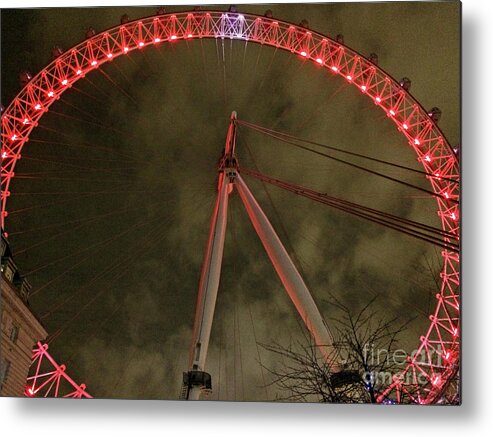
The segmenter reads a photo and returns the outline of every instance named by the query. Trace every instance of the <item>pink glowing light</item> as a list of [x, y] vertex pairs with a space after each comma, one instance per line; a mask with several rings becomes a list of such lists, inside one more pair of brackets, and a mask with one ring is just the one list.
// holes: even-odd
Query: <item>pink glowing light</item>
[[154, 39], [154, 43], [158, 43], [161, 42], [161, 39], [158, 37]]
[[8, 157], [8, 155], [6, 151], [3, 151], [1, 157], [2, 155], [2, 159], [4, 159]]
[[16, 134], [15, 134], [11, 136], [11, 140], [14, 141], [16, 141], [18, 137], [17, 136]]
[[78, 69], [76, 72], [76, 75], [81, 75], [82, 74], [82, 70]]
[[392, 109], [390, 109], [389, 112], [391, 116], [395, 116], [396, 114], [394, 110]]
[[377, 103], [381, 103], [381, 97], [377, 96], [375, 99]]
[[339, 69], [335, 66], [333, 66], [331, 67], [332, 71], [337, 72], [338, 70]]
[[144, 42], [142, 41], [141, 40], [138, 44], [139, 47], [143, 47], [144, 46]]
[[366, 85], [362, 85], [361, 88], [362, 91], [366, 91], [367, 90], [367, 86]]
[[124, 47], [123, 49], [124, 53], [128, 53], [129, 49], [129, 47]]
[[62, 85], [64, 85], [64, 86], [68, 84], [68, 80], [66, 79], [65, 79], [61, 81]]
[[95, 60], [94, 59], [91, 63], [92, 66], [96, 66], [98, 62]]
[[170, 39], [172, 40], [176, 40], [177, 39], [177, 35], [171, 35]]
[[50, 90], [47, 94], [48, 97], [53, 97], [54, 96], [54, 92]]
[[39, 103], [35, 105], [34, 108], [36, 110], [41, 110], [42, 107], [41, 104], [40, 105]]
[[414, 139], [414, 144], [416, 145], [420, 145], [421, 144], [419, 139], [417, 138]]
[[453, 219], [451, 220], [456, 220], [457, 218], [456, 214], [453, 212], [450, 214], [450, 217]]
[[29, 123], [29, 119], [28, 118], [24, 118], [23, 123], [25, 125]]
[[193, 33], [192, 35], [191, 33], [186, 36], [189, 38], [193, 38]]
[[300, 54], [301, 56], [306, 57], [307, 57], [307, 52], [305, 51], [301, 51]]
[[431, 162], [431, 157], [429, 155], [425, 155], [425, 161], [430, 162]]
[[322, 65], [323, 64], [323, 60], [321, 58], [317, 58], [316, 61], [318, 63]]
[[352, 81], [352, 76], [351, 75], [347, 75], [346, 77], [348, 81]]
[[405, 130], [408, 130], [409, 127], [408, 126], [406, 123], [403, 123], [402, 126]]
[[113, 56], [113, 54], [112, 53], [108, 53], [107, 56], [107, 58], [111, 59]]

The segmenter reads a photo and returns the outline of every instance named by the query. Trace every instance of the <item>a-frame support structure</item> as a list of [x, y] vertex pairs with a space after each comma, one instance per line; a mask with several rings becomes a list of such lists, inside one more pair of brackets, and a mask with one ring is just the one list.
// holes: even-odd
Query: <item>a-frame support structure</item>
[[202, 391], [210, 391], [212, 388], [210, 375], [205, 371], [205, 366], [219, 284], [227, 221], [228, 195], [236, 187], [252, 224], [260, 239], [282, 283], [323, 357], [330, 363], [333, 340], [328, 328], [317, 307], [304, 281], [267, 217], [240, 175], [235, 154], [236, 134], [236, 113], [232, 112], [224, 152], [219, 165], [218, 193], [211, 221], [208, 240], [203, 262], [199, 286], [192, 343], [189, 359], [189, 371], [184, 373], [182, 398], [190, 400], [198, 400]]

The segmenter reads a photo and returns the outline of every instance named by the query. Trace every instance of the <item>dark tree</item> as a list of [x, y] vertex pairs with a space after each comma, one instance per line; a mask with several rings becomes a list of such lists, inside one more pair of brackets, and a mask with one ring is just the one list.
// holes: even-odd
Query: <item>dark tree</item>
[[410, 321], [399, 324], [398, 318], [383, 319], [374, 308], [375, 299], [370, 300], [360, 311], [354, 313], [332, 295], [330, 303], [341, 312], [342, 316], [331, 320], [330, 326], [334, 340], [332, 356], [329, 362], [322, 358], [318, 346], [308, 339], [305, 343], [299, 342], [285, 346], [278, 344], [260, 344], [263, 348], [279, 356], [281, 364], [275, 368], [265, 367], [273, 378], [269, 385], [276, 385], [280, 393], [278, 400], [302, 402], [363, 403], [376, 403], [379, 390], [390, 384], [392, 376], [398, 374], [405, 360], [404, 351], [397, 349], [398, 337]]

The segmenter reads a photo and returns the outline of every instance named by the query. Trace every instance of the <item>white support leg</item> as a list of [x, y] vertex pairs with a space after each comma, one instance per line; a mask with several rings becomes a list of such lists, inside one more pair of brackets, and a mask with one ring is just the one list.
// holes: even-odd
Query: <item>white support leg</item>
[[[226, 228], [227, 218], [229, 178], [226, 177], [224, 173], [219, 173], [219, 190], [211, 222], [210, 231], [200, 278], [192, 346], [190, 355], [189, 364], [190, 370], [195, 370], [204, 371], [213, 319], [219, 284]], [[200, 396], [201, 388], [194, 385], [189, 392], [188, 400], [198, 400]]]
[[334, 362], [331, 355], [333, 340], [328, 328], [317, 307], [306, 285], [268, 219], [240, 175], [238, 173], [235, 178], [235, 184], [246, 209], [249, 217], [283, 285], [319, 349], [329, 365]]
[[210, 382], [210, 375], [205, 373], [205, 365], [209, 344], [220, 278], [227, 220], [228, 196], [233, 187], [231, 180], [228, 174], [235, 171], [236, 164], [234, 155], [236, 138], [236, 112], [232, 112], [230, 120], [224, 152], [219, 168], [218, 194], [212, 216], [208, 240], [201, 272], [195, 317], [192, 344], [189, 359], [189, 371], [187, 375], [188, 380], [186, 386], [186, 400], [199, 400], [202, 389], [206, 386], [206, 378]]

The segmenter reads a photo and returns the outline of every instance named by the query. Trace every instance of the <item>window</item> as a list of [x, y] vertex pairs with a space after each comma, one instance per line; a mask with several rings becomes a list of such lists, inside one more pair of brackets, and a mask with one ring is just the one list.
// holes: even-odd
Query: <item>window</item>
[[5, 359], [4, 358], [0, 366], [0, 389], [2, 389], [7, 380], [10, 367], [11, 364], [9, 360]]
[[19, 327], [14, 325], [11, 327], [10, 336], [10, 340], [15, 344], [18, 338], [19, 331]]

